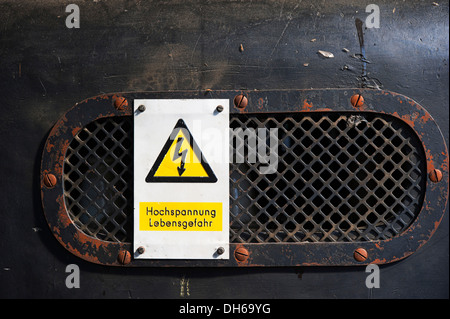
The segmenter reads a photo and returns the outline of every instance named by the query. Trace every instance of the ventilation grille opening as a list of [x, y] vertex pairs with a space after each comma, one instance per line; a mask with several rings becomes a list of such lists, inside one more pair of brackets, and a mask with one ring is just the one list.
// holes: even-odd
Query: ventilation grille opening
[[[390, 115], [371, 113], [350, 113], [319, 112], [315, 113], [230, 114], [230, 128], [259, 128], [278, 128], [278, 168], [275, 174], [259, 174], [259, 163], [250, 163], [245, 155], [243, 163], [230, 163], [230, 243], [303, 242], [349, 242], [382, 240], [391, 238], [405, 231], [420, 212], [425, 192], [426, 178], [426, 163], [422, 145], [414, 131], [402, 121]], [[133, 221], [133, 116], [124, 116], [99, 119], [83, 128], [70, 143], [64, 162], [64, 192], [66, 205], [70, 218], [79, 229], [88, 235], [102, 240], [116, 242], [131, 242]]]
[[133, 126], [132, 117], [115, 117], [100, 119], [90, 123], [77, 134], [70, 144], [65, 157], [64, 166], [64, 194], [69, 215], [76, 226], [86, 234], [105, 241], [122, 242], [128, 242], [132, 241], [133, 209]]

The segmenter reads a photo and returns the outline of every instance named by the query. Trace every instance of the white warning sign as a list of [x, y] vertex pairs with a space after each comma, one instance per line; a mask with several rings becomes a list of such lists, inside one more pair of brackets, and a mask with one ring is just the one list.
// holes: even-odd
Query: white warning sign
[[133, 244], [135, 252], [134, 258], [162, 259], [229, 259], [229, 101], [212, 99], [182, 100], [134, 100], [134, 237]]

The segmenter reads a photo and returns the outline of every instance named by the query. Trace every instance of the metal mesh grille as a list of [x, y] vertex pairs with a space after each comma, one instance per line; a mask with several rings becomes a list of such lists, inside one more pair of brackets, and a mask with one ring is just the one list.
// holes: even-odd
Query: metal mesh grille
[[90, 123], [77, 134], [70, 144], [65, 157], [64, 166], [64, 191], [67, 209], [71, 218], [77, 227], [90, 236], [107, 241], [120, 242], [129, 242], [131, 238], [133, 206], [133, 132], [132, 117], [116, 117], [101, 119]]
[[230, 201], [231, 225], [231, 242], [255, 243], [270, 242], [293, 242], [370, 241], [390, 238], [406, 229], [414, 219], [420, 210], [425, 190], [425, 163], [419, 140], [412, 130], [394, 117], [369, 113], [360, 114], [343, 113], [294, 113], [278, 115], [238, 115], [232, 118], [230, 127], [278, 128], [279, 146], [279, 160], [277, 174], [261, 175], [255, 165], [247, 162], [231, 165], [230, 177], [231, 181]]
[[[425, 163], [423, 151], [420, 141], [410, 127], [392, 116], [373, 113], [327, 113], [231, 114], [230, 128], [277, 128], [279, 141], [278, 152], [278, 168], [275, 174], [259, 174], [258, 164], [250, 163], [245, 156], [243, 163], [230, 163], [230, 242], [244, 243], [289, 242], [369, 241], [388, 239], [404, 231], [412, 222], [420, 211], [425, 190]], [[69, 146], [64, 163], [64, 194], [69, 215], [77, 226], [87, 234], [103, 240], [128, 242], [132, 241], [133, 195], [133, 124], [131, 116], [101, 119], [91, 123], [78, 133]]]

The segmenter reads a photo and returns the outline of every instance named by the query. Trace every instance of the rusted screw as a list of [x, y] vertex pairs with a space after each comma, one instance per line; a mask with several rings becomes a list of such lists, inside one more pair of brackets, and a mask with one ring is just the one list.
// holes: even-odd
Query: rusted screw
[[138, 253], [142, 255], [145, 251], [145, 248], [141, 246], [141, 248], [140, 246], [137, 250]]
[[131, 259], [131, 253], [125, 250], [120, 250], [118, 256], [118, 262], [123, 265], [130, 263]]
[[245, 108], [247, 106], [248, 102], [248, 101], [247, 97], [243, 94], [238, 94], [240, 95], [235, 96], [234, 101], [234, 105], [238, 108]]
[[45, 186], [49, 188], [53, 188], [56, 184], [57, 180], [55, 175], [51, 174], [46, 174], [44, 177], [44, 182]]
[[430, 171], [429, 176], [429, 177], [431, 181], [436, 183], [441, 181], [442, 179], [442, 172], [438, 169], [434, 169]]
[[357, 248], [354, 252], [353, 257], [354, 255], [355, 260], [362, 262], [366, 260], [368, 255], [367, 251], [365, 249], [361, 248]]
[[236, 260], [241, 261], [241, 262], [246, 261], [249, 255], [249, 253], [247, 249], [242, 247], [239, 247], [235, 250], [234, 255], [236, 259]]
[[222, 255], [225, 251], [225, 250], [223, 247], [219, 247], [216, 251], [216, 252], [218, 255]]
[[352, 96], [350, 102], [351, 100], [351, 104], [355, 107], [359, 107], [363, 106], [364, 102], [364, 99], [362, 95], [360, 94], [356, 94]]
[[128, 102], [126, 98], [122, 97], [116, 97], [114, 101], [114, 105], [118, 110], [122, 110], [126, 107], [128, 106]]

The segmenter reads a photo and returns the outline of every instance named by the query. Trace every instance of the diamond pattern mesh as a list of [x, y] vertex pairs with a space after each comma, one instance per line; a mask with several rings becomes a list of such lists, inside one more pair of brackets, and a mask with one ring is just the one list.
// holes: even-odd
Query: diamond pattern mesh
[[[391, 238], [405, 230], [412, 222], [420, 211], [425, 190], [426, 162], [420, 141], [411, 128], [392, 116], [375, 113], [327, 113], [230, 114], [230, 128], [278, 128], [278, 168], [275, 174], [260, 174], [258, 164], [248, 162], [248, 154], [256, 150], [247, 150], [242, 163], [230, 163], [230, 243], [371, 241]], [[68, 212], [76, 226], [89, 235], [103, 240], [128, 242], [132, 241], [133, 197], [133, 129], [132, 116], [101, 119], [91, 123], [78, 133], [69, 146], [65, 159], [64, 172], [64, 192]]]
[[90, 123], [77, 134], [70, 144], [65, 157], [64, 166], [64, 191], [67, 209], [75, 225], [88, 235], [107, 241], [120, 242], [126, 242], [131, 240], [133, 204], [133, 126], [131, 117], [104, 118]]
[[278, 115], [237, 115], [231, 119], [231, 128], [256, 127], [278, 128], [279, 146], [279, 160], [277, 174], [260, 175], [257, 166], [246, 162], [231, 165], [230, 211], [231, 215], [231, 242], [253, 243], [274, 242], [319, 242], [368, 241], [388, 239], [400, 233], [410, 225], [420, 210], [425, 189], [425, 162], [419, 141], [410, 128], [394, 117], [367, 113], [363, 115], [343, 113], [294, 113]]

